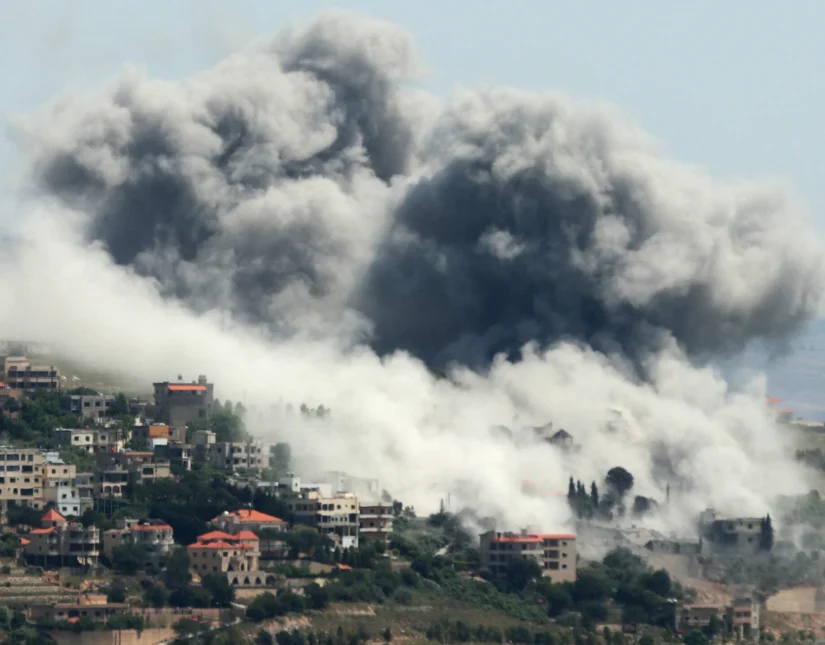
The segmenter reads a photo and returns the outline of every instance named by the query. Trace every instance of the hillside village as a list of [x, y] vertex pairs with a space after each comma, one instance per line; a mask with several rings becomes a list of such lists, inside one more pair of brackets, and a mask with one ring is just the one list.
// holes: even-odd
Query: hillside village
[[[553, 527], [489, 527], [480, 535], [467, 534], [461, 515], [445, 511], [423, 518], [381, 488], [378, 481], [332, 471], [310, 481], [293, 471], [289, 445], [251, 438], [243, 429], [243, 406], [219, 402], [207, 377], [154, 383], [152, 401], [100, 392], [81, 386], [70, 387], [57, 368], [17, 356], [4, 357], [0, 379], [0, 510], [4, 589], [0, 589], [0, 627], [9, 642], [85, 642], [80, 637], [128, 631], [139, 642], [233, 642], [248, 637], [264, 643], [392, 641], [391, 623], [407, 625], [405, 639], [444, 642], [589, 643], [653, 642], [678, 638], [699, 645], [711, 639], [760, 640], [809, 638], [810, 630], [783, 629], [765, 622], [772, 609], [787, 613], [789, 598], [745, 575], [733, 585], [713, 587], [713, 568], [725, 562], [758, 561], [784, 548], [772, 517], [723, 518], [710, 509], [698, 519], [697, 540], [676, 540], [659, 534], [612, 527], [614, 512], [641, 515], [655, 511], [656, 501], [632, 495], [633, 476], [618, 466], [588, 487], [571, 477], [567, 500], [580, 521], [576, 535]], [[311, 621], [343, 607], [412, 607], [445, 604], [448, 600], [485, 608], [475, 625], [446, 617], [412, 625], [392, 616], [376, 635], [360, 623], [326, 632]], [[579, 450], [572, 433], [549, 426], [535, 430], [559, 451]], [[582, 556], [598, 544], [611, 545], [599, 562]], [[324, 418], [330, 411], [301, 406], [295, 414]], [[490, 613], [503, 616], [504, 627], [490, 624]], [[816, 595], [809, 615], [825, 605]], [[779, 410], [780, 421], [792, 422], [787, 410]]]

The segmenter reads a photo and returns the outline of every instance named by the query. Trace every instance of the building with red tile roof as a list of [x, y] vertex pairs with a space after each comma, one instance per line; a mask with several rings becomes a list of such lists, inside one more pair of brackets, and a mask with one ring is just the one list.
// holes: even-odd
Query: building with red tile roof
[[170, 427], [179, 428], [193, 422], [207, 420], [213, 400], [213, 384], [208, 382], [206, 376], [201, 375], [197, 382], [187, 383], [182, 381], [154, 383], [155, 417], [155, 422], [165, 424]]
[[31, 530], [27, 535], [28, 543], [23, 545], [24, 558], [31, 564], [47, 568], [70, 567], [92, 567], [97, 566], [100, 554], [100, 531], [96, 526], [87, 527], [68, 521], [53, 509], [49, 509], [41, 518], [42, 527]]
[[103, 533], [103, 553], [111, 563], [116, 548], [123, 545], [129, 545], [141, 548], [146, 554], [149, 565], [153, 567], [159, 567], [163, 558], [174, 546], [173, 528], [165, 522], [155, 521], [140, 522], [134, 519], [122, 518], [117, 521], [117, 528], [108, 530]]
[[534, 559], [539, 565], [544, 576], [550, 578], [552, 582], [573, 582], [576, 578], [577, 553], [576, 548], [576, 536], [571, 533], [541, 533], [524, 530], [517, 533], [488, 531], [480, 536], [482, 566], [499, 575], [504, 573], [510, 560], [514, 557], [525, 557]]
[[288, 530], [289, 526], [286, 520], [251, 509], [245, 508], [230, 512], [225, 512], [215, 517], [211, 521], [212, 524], [231, 534], [234, 534], [241, 530], [248, 530], [257, 533], [263, 530], [270, 530], [280, 532], [284, 532]]
[[[233, 535], [218, 531], [212, 531], [198, 537], [196, 542], [187, 547], [189, 554], [193, 571], [202, 577], [205, 575], [227, 573], [230, 583], [239, 584], [250, 573], [256, 573], [259, 569], [259, 542], [257, 537], [254, 533], [247, 531]], [[233, 583], [236, 574], [244, 575]]]

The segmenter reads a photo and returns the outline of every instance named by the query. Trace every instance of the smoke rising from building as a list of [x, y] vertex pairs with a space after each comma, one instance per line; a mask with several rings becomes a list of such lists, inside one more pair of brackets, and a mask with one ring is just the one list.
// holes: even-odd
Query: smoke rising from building
[[[117, 365], [148, 380], [179, 370], [211, 374], [220, 396], [267, 405], [279, 400], [322, 403], [334, 411], [331, 423], [262, 422], [257, 431], [287, 440], [332, 468], [377, 475], [397, 496], [433, 506], [449, 490], [505, 523], [564, 523], [564, 500], [526, 495], [520, 483], [529, 479], [538, 491], [564, 491], [568, 475], [599, 480], [612, 465], [631, 470], [639, 493], [662, 499], [669, 479], [690, 484], [664, 515], [670, 525], [707, 504], [762, 513], [774, 494], [805, 489], [764, 409], [764, 382], [734, 393], [706, 360], [739, 352], [754, 338], [781, 344], [817, 312], [823, 287], [820, 243], [807, 228], [804, 210], [781, 185], [716, 181], [700, 169], [666, 160], [649, 137], [612, 108], [508, 89], [462, 92], [443, 101], [408, 87], [418, 68], [410, 36], [390, 24], [334, 11], [227, 59], [211, 70], [180, 83], [161, 82], [129, 70], [97, 95], [67, 97], [15, 123], [32, 181], [23, 241], [6, 259], [15, 309], [0, 312], [1, 335], [37, 335], [74, 358]], [[489, 428], [543, 425], [549, 420], [569, 430], [584, 449], [576, 456], [563, 456], [546, 444], [498, 439]], [[450, 367], [451, 380], [435, 380], [428, 369]], [[604, 431], [618, 410], [624, 422], [619, 432]], [[94, 310], [80, 296], [95, 293]]]

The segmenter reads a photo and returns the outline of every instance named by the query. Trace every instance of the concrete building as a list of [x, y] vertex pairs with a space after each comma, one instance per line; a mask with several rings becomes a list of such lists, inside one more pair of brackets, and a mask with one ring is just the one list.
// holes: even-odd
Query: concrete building
[[114, 551], [117, 547], [124, 545], [131, 545], [141, 548], [147, 555], [150, 563], [155, 567], [159, 567], [162, 559], [174, 547], [173, 530], [171, 526], [163, 522], [155, 521], [143, 522], [133, 519], [121, 518], [116, 521], [116, 528], [108, 530], [103, 533], [103, 553], [112, 563]]
[[192, 435], [191, 446], [192, 444], [192, 460], [194, 463], [205, 464], [209, 463], [211, 453], [216, 442], [216, 436], [214, 432], [203, 430], [197, 430]]
[[197, 421], [206, 421], [209, 417], [209, 411], [213, 402], [213, 384], [207, 382], [206, 376], [200, 375], [197, 382], [189, 383], [179, 382], [175, 383], [165, 382], [154, 384], [155, 413], [155, 421], [170, 426], [183, 427], [190, 423]]
[[8, 388], [23, 390], [44, 390], [59, 391], [61, 382], [59, 371], [53, 366], [32, 364], [26, 357], [15, 356], [17, 357], [5, 357], [3, 361], [3, 380]]
[[28, 605], [27, 617], [34, 622], [57, 621], [71, 621], [86, 617], [98, 622], [104, 622], [114, 616], [130, 613], [130, 606], [126, 603], [108, 603], [106, 595], [83, 594], [74, 602]]
[[360, 537], [364, 538], [383, 541], [388, 543], [393, 529], [393, 509], [391, 504], [375, 503], [365, 503], [363, 502], [359, 504]]
[[80, 517], [89, 505], [84, 506], [81, 502], [80, 494], [77, 488], [72, 486], [63, 486], [59, 487], [46, 487], [44, 490], [44, 504], [52, 503], [60, 514], [66, 517]]
[[44, 456], [40, 450], [31, 448], [0, 447], [0, 516], [5, 517], [9, 505], [15, 505], [41, 509], [44, 504], [43, 500]]
[[94, 473], [78, 473], [75, 477], [73, 483], [73, 487], [77, 489], [81, 505], [85, 511], [86, 508], [94, 508]]
[[64, 446], [71, 446], [84, 450], [90, 454], [118, 452], [123, 449], [128, 440], [126, 433], [118, 429], [112, 428], [90, 429], [75, 429], [57, 428], [53, 432], [58, 444]]
[[57, 428], [53, 430], [53, 435], [60, 446], [71, 446], [82, 449], [93, 455], [97, 450], [97, 444], [96, 431], [91, 429], [77, 429]]
[[72, 485], [76, 476], [76, 467], [72, 464], [68, 464], [62, 460], [57, 452], [46, 452], [44, 455], [43, 475], [44, 487], [67, 487]]
[[[154, 452], [146, 451], [127, 451], [113, 453], [99, 453], [98, 458], [98, 466], [102, 472], [118, 473], [122, 471], [129, 473], [125, 480], [126, 484], [130, 481], [136, 484], [145, 484], [157, 480], [171, 477], [171, 469], [169, 461], [155, 456]], [[110, 482], [119, 482], [123, 478], [119, 475]]]
[[61, 403], [64, 408], [87, 419], [100, 419], [105, 417], [114, 399], [111, 395], [97, 394], [99, 395], [69, 395], [61, 397]]
[[209, 452], [209, 463], [214, 468], [227, 471], [252, 470], [258, 472], [269, 467], [269, 447], [262, 442], [250, 440], [243, 442], [217, 442], [212, 445]]
[[523, 529], [520, 533], [488, 531], [480, 536], [481, 561], [482, 567], [488, 568], [496, 575], [501, 575], [506, 571], [509, 561], [515, 557], [525, 557], [534, 559], [542, 569], [542, 574], [553, 582], [574, 582], [576, 578], [577, 555], [575, 535], [566, 533], [552, 534], [531, 533]]
[[356, 477], [340, 471], [329, 471], [319, 478], [319, 482], [331, 484], [333, 493], [348, 492], [353, 493], [360, 498], [371, 499], [379, 499], [381, 492], [378, 479], [372, 478]]
[[140, 447], [146, 450], [154, 450], [156, 445], [167, 444], [170, 438], [170, 427], [164, 424], [148, 424], [136, 426], [132, 428], [132, 439], [133, 443], [137, 443]]
[[280, 478], [278, 482], [278, 489], [287, 491], [298, 494], [310, 492], [316, 492], [323, 497], [332, 497], [334, 490], [332, 483], [322, 482], [306, 482], [300, 477], [290, 472]]
[[62, 515], [79, 517], [87, 510], [93, 508], [93, 499], [90, 491], [88, 495], [81, 495], [81, 490], [76, 484], [77, 473], [75, 465], [65, 463], [59, 456], [58, 452], [48, 452], [44, 454], [45, 462], [43, 469], [43, 491], [44, 503], [53, 503]]
[[700, 515], [700, 532], [703, 538], [702, 545], [704, 553], [727, 553], [736, 552], [753, 553], [759, 551], [762, 546], [763, 517], [720, 518], [714, 510], [710, 509]]
[[683, 606], [678, 610], [676, 625], [678, 631], [683, 633], [698, 629], [704, 629], [709, 626], [714, 617], [723, 624], [727, 632], [734, 635], [739, 639], [758, 640], [760, 628], [760, 605], [752, 597], [737, 597], [728, 605], [700, 605], [692, 604]]
[[184, 470], [191, 470], [193, 458], [192, 457], [192, 450], [188, 445], [175, 442], [170, 442], [154, 446], [154, 452], [156, 458], [168, 460], [171, 467], [178, 467]]
[[359, 505], [357, 497], [351, 493], [341, 493], [332, 497], [323, 497], [317, 491], [301, 493], [298, 497], [286, 499], [286, 501], [295, 523], [310, 526], [332, 539], [340, 548], [357, 548], [360, 524], [359, 517]]
[[42, 566], [46, 568], [63, 567], [92, 567], [97, 565], [100, 553], [100, 531], [95, 527], [84, 527], [79, 524], [69, 522], [53, 508], [44, 514], [41, 520], [41, 528], [33, 529], [27, 536], [29, 543], [24, 546], [24, 555], [29, 564]]

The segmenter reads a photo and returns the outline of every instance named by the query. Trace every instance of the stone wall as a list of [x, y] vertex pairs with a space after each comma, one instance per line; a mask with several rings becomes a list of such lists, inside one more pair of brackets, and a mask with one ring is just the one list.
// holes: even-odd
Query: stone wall
[[89, 631], [78, 633], [67, 631], [53, 631], [48, 633], [57, 645], [156, 645], [175, 639], [175, 632], [169, 628], [149, 628], [139, 632], [135, 630]]

